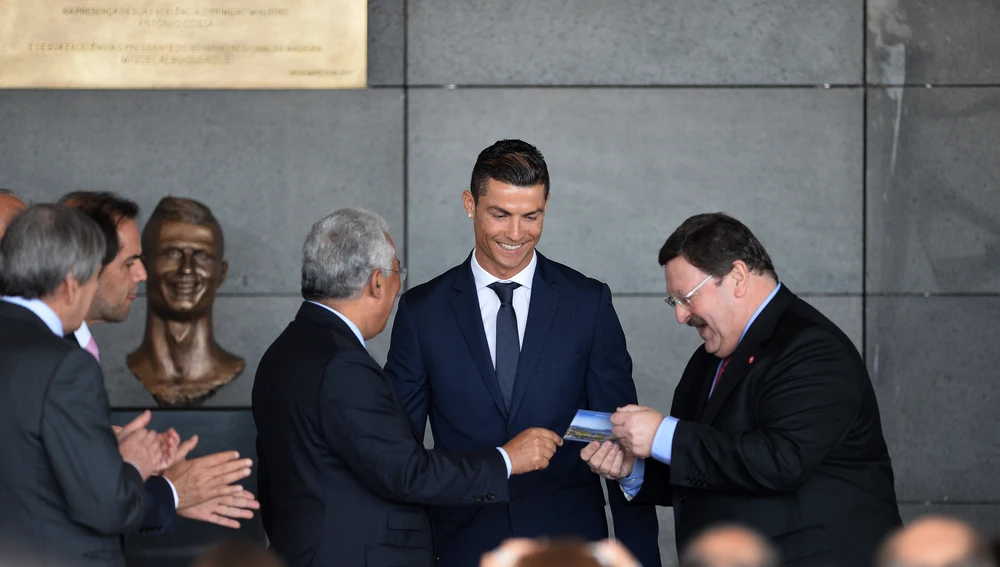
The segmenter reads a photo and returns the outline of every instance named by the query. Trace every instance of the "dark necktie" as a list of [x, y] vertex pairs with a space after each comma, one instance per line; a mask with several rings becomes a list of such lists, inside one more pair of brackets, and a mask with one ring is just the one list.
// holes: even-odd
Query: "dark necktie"
[[495, 367], [497, 378], [506, 408], [510, 409], [520, 349], [517, 320], [512, 301], [514, 290], [521, 285], [513, 282], [504, 283], [496, 282], [488, 286], [496, 293], [500, 300], [500, 306], [498, 310], [496, 322], [496, 336]]
[[714, 392], [714, 390], [717, 386], [720, 380], [722, 375], [729, 363], [731, 358], [731, 355], [724, 359], [720, 365], [714, 380], [712, 387], [710, 391], [709, 398]]

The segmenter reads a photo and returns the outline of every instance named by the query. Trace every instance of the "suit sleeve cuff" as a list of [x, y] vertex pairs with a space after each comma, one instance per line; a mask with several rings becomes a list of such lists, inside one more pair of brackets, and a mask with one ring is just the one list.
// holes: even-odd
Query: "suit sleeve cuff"
[[631, 501], [641, 488], [644, 480], [644, 472], [645, 460], [636, 456], [632, 472], [629, 476], [618, 480], [619, 485], [625, 496], [626, 500]]
[[176, 489], [174, 485], [166, 476], [162, 476], [162, 477], [170, 488], [173, 496], [174, 507], [175, 511], [179, 506], [179, 497]]
[[134, 463], [130, 461], [126, 461], [124, 462], [132, 466], [139, 474], [140, 478], [145, 478], [142, 471], [139, 466]]
[[497, 449], [503, 457], [506, 466], [507, 474], [507, 478], [509, 479], [511, 475], [512, 471], [512, 465], [509, 457], [505, 450], [501, 447], [497, 447]]
[[653, 440], [651, 456], [662, 463], [669, 465], [671, 464], [672, 450], [672, 443], [678, 420], [670, 416], [666, 416], [658, 428]]

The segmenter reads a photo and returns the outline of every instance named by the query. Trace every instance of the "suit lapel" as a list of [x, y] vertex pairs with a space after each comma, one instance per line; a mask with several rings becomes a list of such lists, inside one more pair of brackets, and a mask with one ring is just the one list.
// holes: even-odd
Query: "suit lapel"
[[531, 296], [522, 347], [519, 358], [512, 399], [511, 418], [515, 415], [522, 402], [529, 383], [534, 376], [539, 358], [545, 346], [547, 334], [557, 308], [560, 296], [556, 283], [557, 275], [547, 259], [536, 251], [537, 261], [535, 273], [532, 279]]
[[[783, 284], [780, 290], [752, 324], [735, 351], [715, 390], [712, 394], [698, 420], [700, 423], [710, 424], [718, 414], [726, 399], [744, 379], [751, 369], [754, 360], [760, 357], [764, 342], [772, 336], [778, 320], [790, 304], [794, 296]], [[711, 374], [707, 379], [710, 385], [714, 379], [717, 366], [713, 364], [711, 368]]]
[[471, 254], [458, 271], [452, 288], [457, 292], [452, 301], [452, 309], [458, 323], [485, 384], [496, 404], [505, 417], [509, 417], [505, 407], [487, 342], [476, 288], [471, 269]]
[[[699, 349], [696, 364], [692, 369], [691, 378], [693, 383], [689, 385], [689, 390], [696, 397], [692, 400], [689, 393], [685, 399], [691, 400], [689, 408], [683, 408], [684, 418], [696, 420], [704, 413], [707, 403], [711, 386], [717, 367], [719, 359]], [[694, 411], [689, 411], [690, 407]]]

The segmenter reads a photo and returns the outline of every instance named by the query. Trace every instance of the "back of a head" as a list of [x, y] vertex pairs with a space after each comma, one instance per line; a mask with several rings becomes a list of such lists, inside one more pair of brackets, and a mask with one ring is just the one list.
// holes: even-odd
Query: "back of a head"
[[731, 216], [720, 212], [695, 215], [684, 221], [668, 238], [659, 251], [659, 263], [662, 267], [677, 257], [683, 257], [692, 265], [708, 274], [720, 277], [730, 273], [734, 261], [742, 260], [751, 272], [760, 275], [770, 275], [774, 280], [778, 279], [771, 259], [761, 243], [745, 225]]
[[516, 563], [516, 567], [602, 567], [601, 563], [595, 558], [591, 546], [581, 541], [573, 539], [563, 539], [550, 541], [545, 547], [538, 551], [522, 558]]
[[0, 294], [35, 299], [46, 297], [55, 292], [68, 275], [82, 284], [88, 281], [98, 269], [105, 250], [104, 237], [96, 224], [81, 212], [59, 205], [42, 204], [31, 206], [15, 218], [0, 241]]
[[118, 224], [124, 220], [135, 220], [139, 212], [139, 208], [136, 203], [109, 192], [83, 191], [75, 191], [64, 196], [58, 201], [62, 205], [79, 210], [94, 220], [104, 235], [106, 244], [105, 252], [102, 262], [102, 266], [106, 266], [112, 262], [117, 255], [120, 248], [117, 230]]
[[335, 211], [314, 224], [303, 246], [303, 258], [301, 278], [301, 292], [304, 299], [314, 301], [326, 299], [335, 300], [347, 300], [356, 298], [362, 291], [375, 269], [392, 270], [395, 248], [387, 241], [388, 226], [385, 220], [377, 214], [359, 208], [348, 208]]
[[705, 530], [688, 544], [681, 557], [681, 567], [778, 567], [778, 555], [776, 549], [765, 539], [754, 531], [742, 526], [734, 525], [722, 525]]
[[954, 518], [931, 515], [915, 520], [886, 539], [878, 553], [877, 560], [878, 567], [995, 567], [990, 546], [986, 540], [968, 524]]
[[193, 562], [191, 567], [284, 567], [284, 563], [272, 552], [266, 549], [262, 544], [247, 541], [233, 540], [228, 540], [213, 545]]
[[543, 185], [545, 199], [549, 196], [550, 180], [546, 163], [540, 151], [534, 146], [521, 140], [507, 139], [498, 141], [480, 153], [474, 166], [470, 184], [470, 190], [476, 202], [485, 192], [488, 179], [493, 179], [517, 187], [523, 188]]

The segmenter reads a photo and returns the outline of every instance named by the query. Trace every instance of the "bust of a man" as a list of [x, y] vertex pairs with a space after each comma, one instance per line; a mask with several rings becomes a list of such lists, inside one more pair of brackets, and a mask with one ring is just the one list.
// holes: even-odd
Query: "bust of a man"
[[189, 405], [201, 402], [244, 371], [244, 360], [222, 349], [213, 338], [212, 309], [216, 291], [226, 278], [228, 264], [223, 260], [224, 242], [221, 227], [209, 209], [201, 203], [190, 199], [167, 197], [160, 201], [145, 227], [142, 236], [143, 258], [148, 272], [147, 293], [147, 316], [143, 342], [137, 350], [128, 355], [126, 364], [161, 405]]

